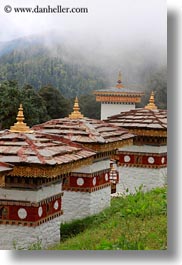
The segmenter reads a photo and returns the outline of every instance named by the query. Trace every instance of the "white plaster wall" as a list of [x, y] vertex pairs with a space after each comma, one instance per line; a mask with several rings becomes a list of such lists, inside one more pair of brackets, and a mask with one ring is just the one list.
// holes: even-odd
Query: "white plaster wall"
[[132, 109], [135, 109], [135, 104], [107, 104], [101, 103], [101, 120], [108, 118], [108, 117], [113, 115], [118, 114], [121, 112], [128, 111]]
[[134, 193], [136, 192], [135, 188], [138, 189], [141, 185], [145, 186], [143, 188], [144, 191], [148, 191], [154, 188], [159, 187], [163, 187], [166, 183], [167, 185], [167, 168], [154, 169], [148, 168], [128, 167], [118, 167], [119, 173], [119, 182], [117, 185], [116, 191], [120, 193], [126, 193], [126, 189], [128, 188], [129, 189], [129, 193]]
[[38, 241], [38, 239], [41, 240], [41, 244], [43, 248], [45, 248], [52, 245], [60, 242], [60, 230], [61, 216], [50, 221], [33, 228], [34, 227], [28, 227], [20, 225], [0, 225], [0, 249], [3, 250], [11, 250], [15, 249], [14, 244], [16, 245], [16, 249], [28, 249], [28, 248], [31, 244], [39, 242]]
[[44, 199], [54, 196], [62, 192], [62, 183], [57, 183], [59, 184], [53, 184], [46, 187], [43, 187], [36, 191], [26, 190], [8, 189], [0, 188], [0, 199], [3, 200], [13, 200], [20, 201], [18, 200], [24, 201], [39, 202]]
[[104, 188], [94, 192], [88, 193], [90, 192], [82, 192], [68, 191], [64, 191], [64, 195], [62, 199], [62, 207], [63, 211], [62, 220], [63, 222], [68, 221], [74, 220], [75, 219], [79, 219], [98, 213], [104, 209], [110, 206], [110, 202], [111, 186]]
[[167, 146], [157, 146], [145, 145], [139, 146], [133, 145], [129, 145], [131, 146], [125, 146], [121, 148], [117, 149], [120, 151], [132, 152], [136, 152], [153, 153], [167, 153]]
[[110, 160], [105, 160], [101, 161], [98, 161], [93, 163], [93, 164], [81, 167], [78, 169], [73, 171], [73, 172], [80, 173], [92, 173], [97, 172], [103, 170], [110, 169]]

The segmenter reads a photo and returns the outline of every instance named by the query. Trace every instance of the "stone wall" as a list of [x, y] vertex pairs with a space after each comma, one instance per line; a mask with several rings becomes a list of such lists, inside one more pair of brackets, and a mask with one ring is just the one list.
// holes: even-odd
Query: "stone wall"
[[157, 187], [161, 187], [167, 184], [167, 168], [161, 168], [155, 169], [149, 168], [129, 167], [118, 167], [119, 173], [119, 184], [117, 184], [117, 188], [116, 191], [122, 193], [126, 193], [126, 189], [130, 189], [129, 190], [130, 193], [134, 193], [136, 192], [135, 188], [137, 189], [142, 185], [143, 185], [143, 189], [144, 191], [148, 191], [152, 189]]
[[110, 200], [111, 188], [110, 186], [90, 193], [86, 192], [64, 191], [64, 195], [62, 198], [62, 207], [63, 211], [62, 220], [63, 222], [86, 217], [97, 213], [110, 206]]
[[40, 240], [42, 247], [47, 247], [56, 243], [60, 242], [60, 229], [61, 217], [57, 217], [50, 221], [35, 227], [28, 227], [20, 225], [0, 225], [0, 250], [4, 250], [23, 249], [28, 249], [31, 244], [36, 243]]

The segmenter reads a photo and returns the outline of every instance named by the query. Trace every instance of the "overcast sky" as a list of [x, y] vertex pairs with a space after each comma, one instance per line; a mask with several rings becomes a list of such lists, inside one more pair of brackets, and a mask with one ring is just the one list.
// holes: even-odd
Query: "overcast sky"
[[[7, 41], [18, 37], [45, 32], [53, 29], [59, 31], [60, 33], [70, 31], [83, 33], [87, 37], [95, 35], [107, 43], [114, 41], [132, 43], [136, 41], [148, 43], [152, 43], [166, 48], [166, 31], [167, 23], [166, 18], [167, 12], [165, 0], [77, 0], [48, 0], [0, 0], [0, 41]], [[5, 14], [4, 7], [9, 4], [12, 8], [17, 7], [30, 7], [35, 8], [38, 4], [40, 8], [49, 5], [53, 7], [60, 5], [63, 7], [86, 7], [90, 11], [86, 14], [44, 14], [16, 13], [13, 11]]]

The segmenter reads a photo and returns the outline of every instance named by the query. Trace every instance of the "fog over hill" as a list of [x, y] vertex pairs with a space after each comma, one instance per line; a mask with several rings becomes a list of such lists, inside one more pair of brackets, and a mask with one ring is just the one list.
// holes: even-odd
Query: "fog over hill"
[[[154, 0], [150, 1], [142, 0], [112, 0], [114, 1], [94, 0], [90, 1], [78, 0], [76, 5], [74, 0], [61, 1], [61, 6], [74, 7], [86, 7], [89, 13], [79, 14], [51, 14], [17, 13], [13, 12], [14, 7], [34, 7], [38, 5], [44, 7], [48, 5], [52, 7], [59, 5], [57, 0], [47, 1], [49, 0], [31, 0], [27, 1], [17, 0], [2, 0], [0, 22], [1, 26], [0, 31], [1, 38], [0, 47], [0, 80], [10, 79], [11, 78], [16, 79], [22, 84], [27, 82], [34, 86], [38, 89], [47, 82], [51, 83], [63, 92], [63, 94], [82, 94], [89, 91], [107, 86], [114, 85], [116, 82], [119, 69], [123, 76], [123, 83], [127, 86], [138, 89], [145, 89], [148, 82], [154, 74], [166, 68], [167, 44], [167, 12], [165, 0]], [[12, 12], [9, 14], [3, 13], [3, 6], [8, 4], [12, 7]]]
[[[114, 85], [117, 78], [118, 71], [121, 70], [123, 77], [123, 81], [126, 85], [138, 88], [145, 86], [146, 82], [150, 79], [151, 75], [159, 71], [161, 68], [166, 66], [166, 53], [162, 48], [152, 43], [140, 43], [138, 40], [135, 45], [115, 42], [113, 40], [106, 42], [97, 37], [88, 39], [81, 34], [80, 35], [73, 32], [69, 32], [62, 34], [53, 31], [38, 35], [33, 35], [26, 37], [17, 39], [7, 42], [0, 42], [0, 68], [2, 68], [2, 64], [6, 64], [10, 58], [17, 62], [26, 63], [29, 52], [33, 63], [41, 53], [45, 56], [54, 60], [59, 59], [66, 64], [70, 66], [81, 65], [86, 67], [90, 67], [98, 69], [106, 79], [106, 83], [109, 85]], [[31, 64], [30, 61], [27, 63]]]

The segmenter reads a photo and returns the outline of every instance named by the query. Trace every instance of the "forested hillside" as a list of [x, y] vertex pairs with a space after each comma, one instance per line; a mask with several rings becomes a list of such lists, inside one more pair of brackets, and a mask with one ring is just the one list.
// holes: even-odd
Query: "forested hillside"
[[106, 77], [102, 71], [95, 66], [89, 65], [85, 62], [79, 54], [75, 55], [78, 58], [73, 58], [68, 61], [67, 50], [60, 46], [55, 46], [54, 54], [50, 53], [50, 50], [42, 45], [35, 43], [37, 44], [25, 45], [25, 47], [17, 48], [8, 53], [6, 53], [0, 57], [0, 82], [7, 80], [17, 80], [20, 86], [25, 84], [29, 84], [38, 90], [43, 86], [50, 84], [60, 90], [63, 95], [69, 98], [77, 95], [86, 94], [96, 89], [100, 89], [106, 86]]
[[88, 44], [82, 40], [75, 40], [73, 35], [68, 39], [50, 34], [44, 36], [32, 36], [15, 40], [5, 43], [0, 42], [0, 129], [9, 128], [16, 120], [17, 111], [20, 103], [23, 103], [26, 121], [29, 126], [39, 123], [52, 118], [58, 118], [67, 116], [72, 110], [74, 99], [78, 95], [81, 111], [85, 117], [100, 119], [100, 103], [96, 102], [93, 91], [98, 89], [107, 88], [114, 85], [117, 79], [118, 71], [121, 70], [124, 84], [132, 91], [136, 89], [144, 91], [145, 95], [138, 107], [146, 106], [152, 89], [155, 93], [155, 102], [159, 108], [167, 109], [167, 72], [165, 64], [160, 64], [157, 55], [151, 57], [145, 52], [140, 53], [136, 50], [124, 52], [122, 47], [115, 49], [104, 50], [97, 42]]

